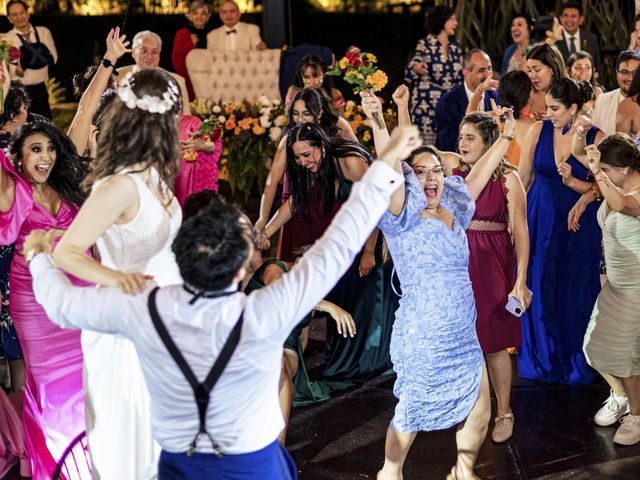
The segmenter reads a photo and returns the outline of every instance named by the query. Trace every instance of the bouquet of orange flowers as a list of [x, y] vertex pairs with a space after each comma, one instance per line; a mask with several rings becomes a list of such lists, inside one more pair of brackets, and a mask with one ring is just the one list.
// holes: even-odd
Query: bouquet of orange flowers
[[[6, 61], [6, 64], [13, 62], [19, 59], [20, 55], [20, 50], [17, 48], [9, 41], [4, 39], [0, 39], [0, 63]], [[3, 82], [0, 82], [0, 113], [4, 112], [4, 100]], [[2, 76], [4, 77], [9, 75], [9, 71], [3, 71]]]
[[[367, 90], [372, 93], [380, 90], [386, 86], [388, 79], [387, 74], [376, 66], [377, 60], [376, 56], [367, 52], [363, 52], [357, 47], [351, 46], [346, 52], [344, 57], [334, 64], [326, 74], [328, 75], [337, 76], [343, 75], [344, 81], [354, 86], [353, 90], [355, 94]], [[385, 125], [382, 116], [376, 113], [374, 119], [381, 130]]]

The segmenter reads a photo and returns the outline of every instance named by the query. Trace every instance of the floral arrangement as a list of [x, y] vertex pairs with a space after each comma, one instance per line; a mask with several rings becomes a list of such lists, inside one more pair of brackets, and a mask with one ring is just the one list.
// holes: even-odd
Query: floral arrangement
[[213, 102], [196, 100], [192, 105], [192, 113], [204, 120], [203, 125], [208, 121], [209, 125], [219, 129], [222, 139], [222, 154], [219, 162], [220, 174], [219, 178], [228, 181], [233, 192], [239, 190], [247, 196], [254, 191], [261, 191], [286, 122], [284, 107], [279, 100], [271, 100], [264, 96], [255, 101], [249, 100], [238, 102]]
[[[334, 64], [326, 74], [333, 76], [343, 76], [344, 81], [353, 86], [353, 91], [356, 95], [363, 91], [368, 90], [372, 93], [379, 91], [386, 86], [388, 82], [388, 78], [385, 72], [379, 69], [376, 64], [377, 60], [376, 56], [367, 52], [363, 52], [357, 47], [351, 46], [346, 52], [344, 57]], [[374, 119], [380, 129], [384, 128], [384, 122], [381, 115], [375, 114]]]
[[[14, 46], [11, 42], [3, 38], [0, 41], [0, 63], [6, 61], [7, 64], [12, 62], [16, 62], [20, 57], [20, 50]], [[0, 82], [0, 98], [4, 98], [3, 83], [4, 82]], [[0, 100], [0, 113], [4, 113], [4, 102]], [[2, 76], [8, 75], [10, 73], [2, 71]]]
[[[213, 115], [203, 120], [196, 132], [191, 135], [191, 140], [204, 137], [207, 141], [211, 141], [215, 142], [220, 139], [222, 132], [222, 122], [220, 116]], [[198, 155], [197, 150], [192, 152], [183, 154], [185, 160], [190, 161], [195, 161]]]

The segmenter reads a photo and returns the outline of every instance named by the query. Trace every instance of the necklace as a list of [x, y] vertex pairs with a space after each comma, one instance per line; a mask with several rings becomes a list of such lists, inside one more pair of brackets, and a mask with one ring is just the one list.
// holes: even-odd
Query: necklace
[[439, 204], [434, 207], [430, 207], [428, 206], [426, 207], [427, 213], [429, 213], [433, 215], [440, 215], [441, 213], [441, 209]]

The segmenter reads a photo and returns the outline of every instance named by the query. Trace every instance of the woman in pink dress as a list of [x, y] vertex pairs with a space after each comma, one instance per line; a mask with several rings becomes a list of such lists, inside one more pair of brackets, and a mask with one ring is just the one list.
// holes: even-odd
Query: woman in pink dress
[[[34, 480], [50, 480], [57, 462], [70, 442], [85, 429], [84, 398], [82, 387], [82, 356], [79, 331], [63, 330], [51, 322], [34, 297], [29, 270], [23, 255], [14, 255], [11, 267], [11, 294], [10, 311], [23, 351], [25, 363], [25, 393], [22, 411], [25, 441]], [[78, 157], [74, 146], [68, 138], [53, 126], [43, 123], [27, 123], [14, 134], [10, 148], [13, 164], [0, 152], [0, 244], [15, 243], [16, 251], [21, 252], [24, 238], [34, 229], [53, 229], [62, 234], [70, 225], [86, 195], [79, 187], [88, 167], [84, 159]]]
[[20, 462], [20, 474], [23, 478], [31, 476], [28, 458], [24, 441], [22, 423], [19, 413], [21, 393], [14, 393], [7, 396], [0, 387], [0, 478], [4, 478], [15, 464]]
[[220, 137], [214, 140], [205, 137], [193, 138], [203, 122], [198, 118], [191, 115], [181, 115], [179, 120], [178, 127], [182, 148], [178, 173], [175, 180], [173, 191], [181, 206], [183, 206], [187, 198], [192, 194], [207, 190], [218, 191], [218, 161], [220, 157], [222, 145]]
[[[526, 284], [529, 255], [529, 239], [526, 215], [526, 192], [515, 169], [504, 158], [476, 200], [476, 208], [467, 232], [470, 255], [469, 269], [477, 310], [476, 328], [481, 348], [486, 358], [489, 375], [497, 400], [497, 414], [491, 440], [501, 444], [512, 437], [514, 418], [510, 405], [511, 375], [511, 360], [506, 348], [519, 346], [521, 339], [520, 320], [504, 308], [511, 297], [517, 297], [525, 310], [529, 306], [531, 296]], [[498, 124], [491, 115], [484, 113], [474, 113], [464, 117], [460, 125], [459, 148], [460, 155], [443, 153], [447, 174], [459, 175], [465, 179], [477, 162], [501, 135]], [[517, 257], [517, 274], [513, 268]]]

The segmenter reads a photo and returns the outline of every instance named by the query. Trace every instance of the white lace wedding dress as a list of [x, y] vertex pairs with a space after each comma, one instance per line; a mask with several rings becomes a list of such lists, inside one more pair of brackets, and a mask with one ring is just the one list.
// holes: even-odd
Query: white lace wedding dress
[[[124, 338], [114, 335], [82, 331], [82, 342], [84, 361], [84, 386], [86, 397], [87, 431], [95, 478], [103, 480], [142, 480], [155, 478], [159, 448], [151, 435], [149, 397], [133, 343]], [[158, 285], [163, 286], [182, 282], [171, 248], [171, 244], [181, 224], [182, 214], [177, 200], [173, 197], [168, 205], [164, 205], [152, 191], [157, 189], [159, 174], [155, 168], [151, 168], [148, 182], [141, 173], [123, 172], [135, 181], [139, 195], [139, 209], [134, 218], [126, 224], [114, 224], [97, 240], [102, 265], [124, 272], [141, 272], [152, 276]], [[106, 177], [93, 185], [94, 190]]]

